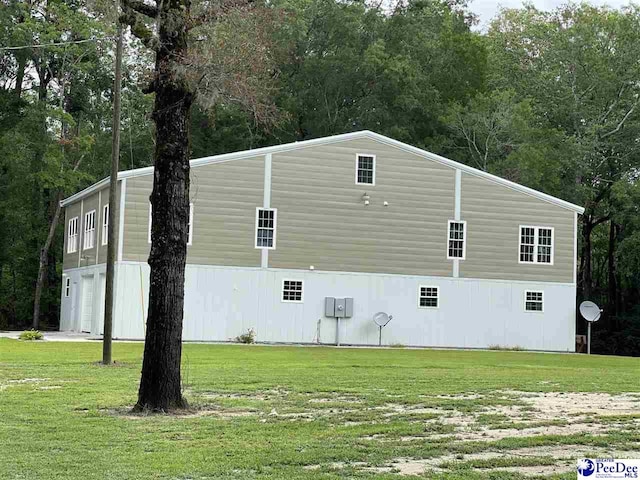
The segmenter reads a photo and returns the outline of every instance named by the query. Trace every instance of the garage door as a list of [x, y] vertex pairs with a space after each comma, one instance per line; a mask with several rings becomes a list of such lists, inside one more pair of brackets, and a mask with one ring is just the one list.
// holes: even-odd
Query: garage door
[[89, 277], [82, 277], [81, 290], [82, 299], [81, 322], [81, 330], [84, 332], [91, 332], [93, 316], [93, 276]]

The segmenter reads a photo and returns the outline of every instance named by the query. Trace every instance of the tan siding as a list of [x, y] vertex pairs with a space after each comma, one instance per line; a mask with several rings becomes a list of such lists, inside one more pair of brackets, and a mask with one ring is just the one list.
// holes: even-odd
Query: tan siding
[[[263, 203], [264, 156], [196, 167], [191, 170], [191, 200], [194, 205], [194, 223], [193, 244], [188, 247], [187, 262], [192, 264], [215, 265], [260, 266], [260, 251], [254, 248], [255, 209]], [[152, 187], [152, 175], [127, 179], [125, 198], [124, 237], [123, 260], [146, 261], [149, 255], [148, 232], [149, 198]]]
[[[98, 255], [97, 264], [106, 263], [107, 249], [107, 245], [102, 245], [102, 228], [103, 214], [102, 210], [103, 206], [109, 203], [109, 188], [107, 187], [81, 200], [79, 200], [65, 207], [65, 213], [63, 265], [64, 269], [74, 268], [96, 264], [96, 254]], [[95, 208], [96, 212], [96, 236], [94, 246], [92, 249], [83, 250], [84, 236], [84, 215]], [[79, 233], [78, 242], [78, 252], [71, 254], [67, 254], [68, 226], [70, 219], [77, 216], [78, 218], [78, 227]], [[116, 222], [116, 239], [118, 235], [118, 225]], [[120, 183], [118, 186], [118, 193], [120, 190]], [[78, 261], [81, 255], [80, 264]]]
[[[99, 224], [98, 224], [100, 232], [99, 237], [100, 244], [99, 245], [98, 259], [98, 263], [106, 263], [107, 255], [108, 245], [103, 245], [102, 238], [103, 214], [103, 207], [107, 204], [109, 204], [109, 188], [107, 187], [101, 191], [101, 203], [99, 217]], [[119, 222], [117, 218], [115, 224], [115, 238], [118, 239]], [[121, 181], [119, 181], [117, 185], [117, 198], [119, 198], [121, 186]], [[116, 246], [117, 249], [117, 243]]]
[[[273, 155], [271, 206], [278, 209], [277, 249], [269, 252], [269, 267], [307, 269], [311, 265], [320, 270], [451, 276], [451, 262], [446, 260], [445, 243], [447, 219], [452, 218], [454, 205], [454, 170], [410, 153], [370, 140], [353, 140], [332, 145], [306, 148]], [[376, 186], [355, 185], [355, 165], [357, 153], [372, 153], [376, 155]], [[361, 197], [366, 191], [370, 196], [370, 205], [365, 207]], [[382, 206], [386, 200], [390, 206]]]
[[[460, 262], [460, 276], [472, 278], [541, 281], [573, 282], [573, 248], [574, 238], [573, 225], [574, 213], [568, 210], [479, 177], [463, 173], [462, 178], [461, 219], [467, 221], [468, 237], [466, 259]], [[554, 227], [554, 265], [518, 264], [519, 234], [519, 225], [547, 226]]]

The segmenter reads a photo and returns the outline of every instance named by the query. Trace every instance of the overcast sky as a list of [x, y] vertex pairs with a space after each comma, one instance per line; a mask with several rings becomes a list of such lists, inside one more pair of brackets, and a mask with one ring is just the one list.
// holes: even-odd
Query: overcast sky
[[[489, 21], [494, 17], [501, 7], [512, 8], [517, 8], [522, 6], [523, 2], [520, 0], [502, 0], [498, 2], [487, 0], [469, 0], [469, 9], [479, 15], [482, 29], [486, 28]], [[567, 1], [557, 0], [532, 0], [532, 2], [538, 9], [545, 10], [550, 10], [567, 3]], [[587, 2], [596, 5], [606, 5], [617, 8], [629, 4], [629, 1], [617, 0], [611, 0], [607, 1], [601, 0], [592, 0]]]

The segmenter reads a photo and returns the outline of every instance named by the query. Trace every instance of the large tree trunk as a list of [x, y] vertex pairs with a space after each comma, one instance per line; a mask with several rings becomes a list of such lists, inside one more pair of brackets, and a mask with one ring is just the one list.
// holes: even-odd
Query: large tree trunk
[[592, 255], [591, 236], [593, 228], [593, 224], [589, 215], [585, 215], [581, 218], [583, 223], [582, 230], [582, 244], [580, 278], [580, 282], [582, 289], [582, 299], [591, 299], [593, 282], [592, 277]]
[[154, 185], [151, 197], [152, 209], [151, 251], [149, 256], [150, 274], [149, 308], [147, 322], [144, 355], [138, 401], [134, 410], [165, 411], [187, 407], [181, 391], [181, 359], [186, 251], [189, 210], [189, 140], [190, 111], [193, 99], [192, 91], [177, 66], [187, 53], [187, 18], [191, 2], [187, 0], [167, 0], [159, 3], [158, 32], [159, 44], [156, 56], [154, 89], [156, 93], [153, 116], [156, 127], [156, 137]]
[[40, 251], [39, 258], [39, 266], [35, 289], [32, 322], [32, 329], [38, 329], [39, 325], [41, 298], [45, 275], [48, 262], [49, 250], [51, 246], [59, 220], [61, 211], [60, 201], [62, 200], [62, 193], [60, 193], [55, 197], [56, 204], [54, 208], [54, 214], [50, 222], [46, 240]]
[[23, 54], [17, 54], [16, 57], [18, 63], [17, 68], [15, 85], [14, 89], [14, 93], [18, 99], [21, 98], [22, 91], [27, 61], [27, 56]]
[[615, 329], [615, 318], [618, 313], [618, 294], [615, 255], [615, 251], [619, 227], [613, 220], [610, 221], [609, 236], [608, 255], [607, 259], [608, 263], [608, 299], [607, 314], [606, 316], [608, 320], [607, 325], [609, 329]]

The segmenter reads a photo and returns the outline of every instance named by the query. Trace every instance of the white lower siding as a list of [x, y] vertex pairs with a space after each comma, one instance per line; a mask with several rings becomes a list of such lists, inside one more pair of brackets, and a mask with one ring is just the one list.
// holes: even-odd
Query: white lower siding
[[[105, 264], [101, 264], [65, 270], [63, 274], [61, 296], [60, 331], [82, 331], [82, 320], [85, 315], [83, 301], [83, 296], [90, 294], [82, 291], [88, 283], [92, 286], [90, 312], [85, 316], [91, 318], [90, 334], [97, 335], [102, 333], [104, 306], [104, 285], [106, 269]], [[67, 277], [71, 279], [69, 297], [65, 297]], [[82, 282], [83, 278], [87, 279], [92, 278], [93, 282]]]
[[[258, 342], [316, 343], [319, 330], [321, 343], [332, 344], [336, 339], [336, 319], [324, 317], [324, 297], [354, 297], [354, 318], [341, 320], [341, 344], [378, 345], [378, 329], [371, 318], [377, 311], [384, 311], [393, 315], [393, 319], [383, 331], [382, 343], [388, 345], [481, 348], [497, 345], [549, 351], [575, 351], [575, 285], [568, 284], [372, 274], [187, 265], [183, 340], [228, 341], [252, 327], [256, 329]], [[149, 269], [147, 263], [126, 262], [117, 264], [114, 338], [143, 339], [147, 308]], [[280, 299], [283, 278], [304, 280], [304, 303], [283, 303]], [[81, 299], [72, 295], [73, 301], [63, 298], [61, 324], [61, 330], [79, 330], [79, 307], [72, 308], [72, 303]], [[440, 286], [440, 306], [436, 309], [418, 308], [418, 285]], [[544, 312], [524, 312], [524, 290], [542, 290], [544, 294]], [[98, 277], [104, 266], [64, 271], [80, 286], [80, 275], [96, 274], [95, 289], [101, 288]], [[94, 333], [100, 333], [101, 321], [97, 318], [102, 309], [94, 305]], [[96, 303], [104, 297], [100, 292], [95, 292]]]

